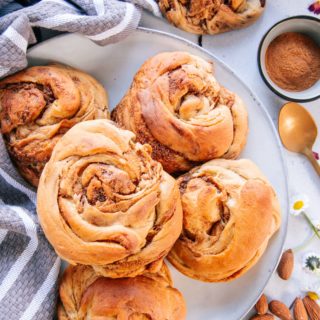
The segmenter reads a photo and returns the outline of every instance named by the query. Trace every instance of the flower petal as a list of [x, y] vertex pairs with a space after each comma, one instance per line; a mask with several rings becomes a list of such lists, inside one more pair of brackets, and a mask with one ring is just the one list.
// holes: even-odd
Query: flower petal
[[320, 232], [320, 220], [318, 220], [312, 219], [312, 223], [319, 232]]
[[313, 275], [308, 274], [308, 277], [304, 276], [303, 275], [303, 279], [301, 283], [302, 287], [301, 286], [301, 291], [308, 295], [311, 299], [316, 300], [318, 300], [320, 296], [320, 281]]
[[307, 195], [303, 194], [297, 194], [292, 197], [290, 203], [290, 213], [295, 216], [299, 215], [300, 213], [309, 207], [309, 199]]
[[318, 153], [314, 151], [313, 150], [313, 154], [316, 160], [319, 160], [319, 153]]
[[316, 14], [320, 14], [320, 2], [318, 1], [315, 2], [308, 7], [309, 11], [310, 11]]

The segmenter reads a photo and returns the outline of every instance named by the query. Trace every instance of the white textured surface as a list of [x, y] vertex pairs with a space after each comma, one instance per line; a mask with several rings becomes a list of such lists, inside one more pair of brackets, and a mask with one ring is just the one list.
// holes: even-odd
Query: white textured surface
[[[268, 89], [260, 77], [257, 64], [257, 52], [260, 41], [265, 32], [276, 22], [287, 17], [295, 15], [313, 15], [306, 9], [313, 1], [303, 0], [296, 1], [288, 0], [268, 0], [267, 7], [263, 16], [252, 27], [215, 36], [204, 36], [202, 41], [203, 47], [210, 51], [233, 69], [249, 86], [256, 94], [266, 107], [276, 126], [280, 107], [285, 101], [279, 98]], [[320, 196], [320, 180], [306, 158], [302, 156], [285, 151], [288, 168], [289, 188], [289, 194], [304, 193], [310, 197], [310, 206], [307, 212], [315, 219], [320, 220], [319, 200]], [[295, 258], [295, 269], [292, 278], [288, 281], [283, 281], [275, 273], [264, 291], [269, 298], [282, 300], [289, 306], [297, 296], [301, 294], [300, 288], [305, 280], [305, 276], [301, 268], [301, 259], [304, 252], [314, 251], [320, 254], [320, 241], [316, 239], [302, 252], [297, 254]], [[287, 238], [285, 248], [290, 248], [299, 245], [310, 233], [308, 226], [301, 217], [290, 217]], [[145, 13], [142, 22], [143, 26], [170, 32], [188, 39], [197, 43], [198, 37], [184, 32], [169, 25], [164, 21]], [[320, 129], [320, 99], [311, 103], [303, 104], [311, 113]], [[314, 151], [320, 151], [320, 139], [318, 138], [314, 147]]]

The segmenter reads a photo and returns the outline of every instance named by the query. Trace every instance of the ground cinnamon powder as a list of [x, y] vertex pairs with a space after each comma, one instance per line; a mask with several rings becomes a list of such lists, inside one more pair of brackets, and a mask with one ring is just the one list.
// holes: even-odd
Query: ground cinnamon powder
[[266, 69], [272, 81], [276, 83], [281, 88], [290, 91], [302, 91], [307, 89], [314, 85], [320, 78], [320, 48], [312, 38], [304, 34], [292, 32], [288, 32], [280, 35], [272, 41], [267, 49], [265, 61]]

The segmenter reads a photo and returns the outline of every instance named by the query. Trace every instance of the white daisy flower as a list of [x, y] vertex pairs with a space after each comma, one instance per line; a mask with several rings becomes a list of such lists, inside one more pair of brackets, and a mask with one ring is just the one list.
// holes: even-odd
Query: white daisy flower
[[306, 210], [309, 206], [309, 197], [303, 194], [299, 194], [292, 197], [290, 203], [290, 213], [294, 216], [298, 216], [301, 212]]
[[304, 292], [306, 292], [306, 293], [311, 299], [316, 300], [320, 299], [320, 281], [316, 282], [310, 283], [306, 285], [302, 288], [303, 293]]
[[320, 276], [320, 255], [316, 253], [312, 252], [305, 254], [303, 258], [303, 269], [309, 273]]

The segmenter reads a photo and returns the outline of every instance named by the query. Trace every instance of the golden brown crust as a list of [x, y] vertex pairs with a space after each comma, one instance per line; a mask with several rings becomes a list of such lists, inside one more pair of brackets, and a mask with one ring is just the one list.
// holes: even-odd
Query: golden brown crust
[[93, 120], [80, 123], [69, 130], [60, 140], [55, 147], [50, 160], [43, 171], [38, 188], [38, 201], [37, 210], [42, 227], [49, 241], [62, 258], [74, 264], [94, 265], [95, 270], [109, 277], [134, 276], [148, 270], [155, 271], [180, 234], [182, 226], [182, 212], [179, 192], [176, 181], [164, 171], [159, 163], [152, 160], [150, 146], [134, 143], [134, 133], [118, 128], [113, 122], [106, 120]]
[[182, 295], [177, 289], [173, 288], [170, 272], [164, 263], [159, 273], [148, 274], [148, 273], [132, 278], [113, 279], [101, 277], [89, 266], [69, 266], [65, 271], [60, 284], [60, 303], [58, 307], [58, 320], [109, 319], [134, 320], [184, 320], [186, 315], [186, 309], [184, 300]]
[[270, 238], [280, 226], [280, 207], [275, 193], [267, 180], [250, 160], [221, 160], [210, 161], [182, 176], [178, 180], [180, 188], [183, 211], [183, 232], [168, 256], [168, 260], [180, 271], [191, 278], [209, 282], [230, 281], [240, 276], [253, 266], [259, 259], [264, 251]]
[[184, 52], [169, 52], [159, 54], [146, 61], [135, 76], [131, 87], [123, 99], [112, 113], [112, 118], [121, 126], [134, 132], [141, 143], [149, 143], [153, 149], [152, 157], [160, 162], [168, 173], [186, 171], [197, 163], [220, 157], [231, 158], [237, 157], [245, 145], [247, 133], [247, 111], [240, 98], [219, 85], [214, 77], [212, 64], [200, 58]]
[[77, 122], [100, 118], [109, 118], [107, 95], [102, 85], [89, 75], [66, 66], [58, 65], [48, 65], [28, 68], [14, 75], [0, 81], [0, 128], [4, 136], [9, 153], [23, 177], [33, 185], [37, 187], [40, 175], [45, 164], [49, 159], [54, 146], [63, 134]]
[[171, 23], [177, 27], [191, 33], [200, 34], [216, 34], [249, 26], [258, 19], [264, 10], [265, 4], [265, 0], [181, 0], [159, 0], [159, 6], [163, 14], [168, 20]]

